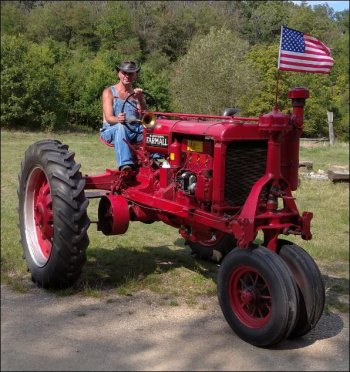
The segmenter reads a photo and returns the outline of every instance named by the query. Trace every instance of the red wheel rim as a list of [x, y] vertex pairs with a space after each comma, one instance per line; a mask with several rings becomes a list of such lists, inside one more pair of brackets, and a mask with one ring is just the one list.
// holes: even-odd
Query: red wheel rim
[[29, 174], [25, 192], [24, 211], [27, 241], [29, 250], [32, 258], [38, 266], [43, 266], [47, 261], [50, 256], [52, 249], [52, 244], [54, 232], [53, 227], [53, 218], [52, 199], [50, 185], [44, 172], [41, 168], [36, 167]]
[[45, 257], [49, 257], [50, 255], [52, 246], [53, 230], [52, 223], [53, 225], [52, 201], [49, 184], [43, 172], [38, 182], [38, 187], [35, 192], [34, 199], [34, 216], [36, 227], [37, 232], [38, 240], [41, 250]]
[[246, 266], [240, 266], [231, 272], [228, 283], [228, 292], [230, 303], [232, 310], [243, 324], [250, 328], [259, 328], [263, 326], [268, 322], [271, 315], [272, 308], [271, 303], [271, 293], [267, 283], [263, 277], [253, 268]]

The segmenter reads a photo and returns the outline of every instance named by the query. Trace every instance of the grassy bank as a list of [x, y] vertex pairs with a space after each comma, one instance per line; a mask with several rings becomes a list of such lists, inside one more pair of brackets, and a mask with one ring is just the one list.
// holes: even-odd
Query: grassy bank
[[[144, 224], [134, 221], [125, 235], [107, 237], [96, 230], [96, 224], [92, 223], [89, 229], [90, 244], [87, 252], [88, 259], [80, 279], [74, 288], [60, 293], [69, 294], [78, 292], [96, 296], [102, 296], [110, 291], [116, 291], [120, 294], [129, 295], [136, 291], [147, 289], [159, 294], [162, 303], [175, 306], [183, 301], [191, 305], [199, 304], [202, 296], [216, 296], [216, 276], [218, 268], [216, 264], [196, 260], [190, 253], [190, 249], [183, 244], [183, 240], [175, 229], [162, 223]], [[17, 224], [17, 186], [20, 163], [26, 148], [35, 141], [46, 138], [57, 139], [69, 145], [70, 150], [76, 153], [75, 161], [82, 165], [81, 170], [83, 174], [95, 174], [116, 166], [113, 149], [99, 143], [97, 135], [28, 133], [1, 131], [1, 280], [24, 292], [29, 287], [30, 279], [22, 255]], [[315, 214], [312, 223], [313, 240], [306, 242], [297, 237], [287, 238], [302, 246], [312, 255], [319, 265], [325, 281], [327, 290], [327, 308], [348, 311], [348, 303], [349, 235], [349, 183], [334, 184], [327, 180], [311, 180], [301, 176], [300, 188], [294, 193], [300, 211], [311, 211]], [[323, 146], [308, 148], [301, 148], [301, 160], [313, 161], [315, 171], [322, 169], [326, 171], [334, 165], [348, 168], [349, 144], [337, 144], [333, 147]], [[88, 210], [90, 219], [96, 222], [98, 201], [91, 200]]]

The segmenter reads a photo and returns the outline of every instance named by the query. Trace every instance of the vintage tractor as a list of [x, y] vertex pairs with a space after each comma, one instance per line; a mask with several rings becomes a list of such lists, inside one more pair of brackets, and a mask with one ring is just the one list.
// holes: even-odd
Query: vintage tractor
[[[25, 259], [34, 282], [44, 288], [62, 288], [70, 286], [79, 278], [85, 261], [90, 221], [87, 215], [89, 198], [99, 197], [97, 229], [106, 235], [126, 234], [130, 221], [139, 221], [148, 224], [158, 220], [176, 228], [194, 252], [203, 258], [221, 261], [217, 281], [219, 303], [229, 325], [241, 338], [254, 345], [265, 347], [275, 344], [286, 338], [305, 335], [316, 325], [323, 311], [325, 295], [321, 274], [315, 262], [303, 248], [285, 239], [280, 239], [280, 235], [300, 235], [303, 240], [311, 240], [310, 224], [312, 212], [299, 213], [292, 192], [298, 188], [299, 142], [302, 131], [305, 101], [309, 95], [308, 89], [298, 87], [289, 91], [288, 95], [292, 103], [292, 113], [284, 114], [275, 107], [270, 113], [252, 118], [236, 116], [236, 109], [228, 109], [220, 116], [175, 113], [145, 112], [141, 121], [144, 126], [143, 142], [131, 146], [137, 168], [130, 172], [109, 169], [98, 175], [82, 175], [68, 146], [56, 140], [43, 140], [35, 143], [27, 149], [22, 163], [18, 189], [20, 230]], [[259, 232], [263, 238], [256, 239]]]

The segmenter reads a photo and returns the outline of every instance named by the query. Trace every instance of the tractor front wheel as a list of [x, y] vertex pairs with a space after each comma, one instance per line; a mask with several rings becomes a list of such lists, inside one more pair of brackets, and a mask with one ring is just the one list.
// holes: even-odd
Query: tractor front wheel
[[298, 291], [291, 272], [288, 267], [278, 255], [264, 247], [254, 245], [246, 249], [235, 248], [224, 259], [218, 272], [218, 294], [220, 306], [227, 321], [235, 333], [244, 340], [256, 346], [265, 347], [275, 344], [287, 337], [293, 329], [298, 316]]
[[19, 223], [21, 239], [25, 258], [33, 281], [39, 286], [47, 288], [63, 288], [71, 286], [79, 277], [83, 266], [86, 260], [86, 250], [89, 243], [87, 232], [90, 223], [87, 214], [88, 199], [85, 197], [84, 190], [85, 183], [79, 170], [80, 166], [74, 162], [74, 153], [69, 152], [67, 146], [56, 140], [43, 140], [35, 143], [26, 150], [19, 177], [18, 197], [19, 201]]
[[325, 300], [325, 290], [321, 274], [317, 265], [313, 259], [304, 249], [297, 245], [286, 240], [280, 239], [278, 242], [278, 253], [288, 266], [293, 274], [299, 290], [300, 301], [299, 306], [299, 317], [294, 329], [290, 335], [290, 338], [302, 336], [309, 332], [318, 322], [323, 312]]

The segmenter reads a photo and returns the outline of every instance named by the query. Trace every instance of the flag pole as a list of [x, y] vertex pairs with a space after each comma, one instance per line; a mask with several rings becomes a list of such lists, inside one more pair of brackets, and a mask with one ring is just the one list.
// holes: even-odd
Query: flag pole
[[283, 30], [284, 26], [282, 25], [281, 24], [280, 37], [280, 41], [278, 55], [278, 60], [276, 77], [276, 86], [275, 101], [275, 105], [274, 110], [277, 111], [278, 111], [278, 99], [279, 87], [280, 69], [280, 64], [281, 50], [282, 46]]
[[280, 70], [277, 70], [276, 79], [276, 86], [275, 101], [275, 105], [274, 110], [277, 111], [278, 109], [278, 98], [279, 88], [279, 84]]

